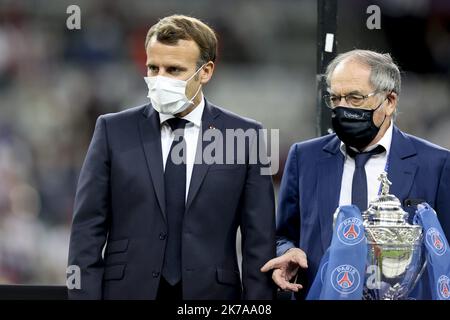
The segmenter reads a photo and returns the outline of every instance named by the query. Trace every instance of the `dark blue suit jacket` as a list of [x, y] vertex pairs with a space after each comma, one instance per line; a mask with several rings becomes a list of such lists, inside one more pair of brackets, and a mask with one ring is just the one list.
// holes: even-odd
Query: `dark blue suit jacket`
[[[295, 144], [291, 148], [284, 171], [279, 196], [279, 203], [277, 215], [277, 255], [281, 255], [288, 249], [292, 247], [298, 247], [307, 253], [309, 268], [299, 277], [306, 287], [302, 294], [306, 294], [316, 274], [322, 256], [331, 243], [333, 215], [339, 203], [340, 190], [343, 171], [344, 157], [340, 149], [340, 141], [334, 133], [326, 136]], [[392, 184], [390, 192], [400, 199], [405, 210], [409, 212], [411, 217], [417, 207], [407, 207], [403, 205], [406, 199], [422, 199], [430, 204], [436, 211], [446, 236], [450, 240], [450, 155], [449, 151], [418, 138], [404, 133], [394, 125], [389, 162], [388, 177]], [[418, 299], [430, 297], [427, 289], [417, 295]], [[423, 280], [427, 281], [426, 271]], [[427, 284], [420, 283], [425, 289]]]
[[[159, 115], [149, 104], [114, 114], [110, 114], [99, 117], [80, 175], [76, 195], [70, 243], [68, 264], [81, 267], [81, 289], [69, 290], [69, 298], [94, 299], [154, 299], [157, 294], [167, 239], [167, 231]], [[272, 299], [274, 294], [274, 288], [270, 276], [259, 271], [266, 261], [275, 256], [275, 209], [273, 188], [271, 176], [260, 175], [261, 163], [249, 164], [247, 151], [246, 164], [194, 164], [182, 229], [182, 263], [183, 299]], [[206, 102], [202, 118], [202, 131], [213, 127], [225, 134], [225, 129], [259, 129], [262, 125], [252, 120], [243, 118]], [[242, 234], [242, 282], [238, 266], [236, 250], [236, 233], [239, 226]], [[198, 153], [211, 142], [198, 143]], [[246, 143], [247, 149], [258, 140]]]

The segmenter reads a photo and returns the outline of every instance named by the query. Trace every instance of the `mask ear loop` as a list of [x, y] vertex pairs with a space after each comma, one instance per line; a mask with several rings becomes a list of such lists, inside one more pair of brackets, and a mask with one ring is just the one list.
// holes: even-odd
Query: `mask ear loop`
[[206, 65], [206, 63], [204, 64], [190, 77], [186, 80], [185, 81], [187, 82], [191, 80], [202, 68]]
[[194, 99], [198, 94], [199, 93], [202, 86], [201, 84], [200, 84], [198, 89], [194, 96], [188, 101], [190, 102], [188, 103], [193, 104], [193, 101]]
[[[202, 85], [200, 84], [198, 89], [195, 94], [189, 101], [190, 104], [193, 104], [193, 101], [196, 96], [197, 96], [200, 91], [200, 90], [202, 87]], [[186, 80], [185, 79], [186, 83], [192, 79], [205, 65], [206, 63], [202, 65], [191, 77]]]
[[373, 116], [374, 112], [380, 108], [384, 103], [387, 98], [387, 95], [386, 98], [380, 103], [378, 107], [372, 110], [372, 121], [373, 125], [379, 129], [382, 128], [380, 127], [384, 124], [386, 117], [386, 113], [383, 120], [381, 124], [377, 127], [373, 121]]

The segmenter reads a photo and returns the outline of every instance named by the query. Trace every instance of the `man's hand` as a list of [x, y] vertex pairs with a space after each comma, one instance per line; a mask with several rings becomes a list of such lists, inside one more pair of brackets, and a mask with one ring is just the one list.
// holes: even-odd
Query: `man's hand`
[[283, 290], [285, 290], [297, 292], [304, 287], [300, 284], [298, 284], [289, 282], [297, 273], [299, 267], [306, 268], [308, 267], [307, 262], [307, 258], [305, 252], [298, 248], [291, 248], [282, 255], [276, 258], [270, 260], [261, 268], [261, 272], [266, 272], [270, 270], [274, 269], [272, 276], [273, 281]]

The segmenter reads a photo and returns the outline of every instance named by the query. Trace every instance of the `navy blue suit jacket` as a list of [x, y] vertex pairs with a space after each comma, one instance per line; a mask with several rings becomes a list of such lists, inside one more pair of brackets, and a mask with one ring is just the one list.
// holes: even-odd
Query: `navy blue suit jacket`
[[[291, 147], [285, 168], [280, 189], [277, 217], [277, 255], [281, 255], [291, 247], [298, 247], [307, 253], [308, 260], [308, 269], [299, 275], [305, 287], [300, 297], [306, 294], [315, 277], [322, 256], [331, 243], [332, 233], [333, 214], [339, 204], [339, 200], [344, 161], [344, 156], [340, 150], [340, 141], [334, 133], [326, 136], [295, 144]], [[436, 210], [439, 219], [448, 240], [450, 237], [450, 155], [449, 151], [418, 138], [404, 133], [394, 126], [389, 161], [388, 178], [392, 183], [390, 192], [398, 197], [402, 203], [403, 207], [412, 216], [417, 207], [407, 207], [403, 205], [406, 199], [421, 199], [427, 202]], [[429, 298], [429, 290], [418, 293], [417, 298]], [[422, 288], [426, 288], [426, 283], [421, 283]], [[427, 282], [426, 271], [423, 280]]]
[[[159, 115], [149, 104], [117, 113], [100, 116], [80, 174], [75, 201], [73, 222], [71, 233], [68, 264], [80, 266], [81, 272], [81, 289], [69, 289], [69, 298], [90, 299], [156, 299], [167, 239], [167, 231]], [[184, 299], [272, 299], [275, 291], [269, 275], [259, 272], [265, 262], [275, 256], [275, 209], [273, 188], [271, 176], [260, 175], [261, 162], [250, 164], [247, 157], [244, 164], [195, 164], [191, 179], [182, 230], [182, 286]], [[206, 102], [202, 118], [202, 131], [212, 127], [222, 131], [225, 137], [225, 129], [258, 129], [262, 126], [255, 121], [241, 117]], [[236, 250], [236, 233], [239, 226], [242, 234], [242, 277], [239, 271]], [[211, 142], [199, 141], [197, 154]], [[246, 143], [247, 149], [258, 140]]]

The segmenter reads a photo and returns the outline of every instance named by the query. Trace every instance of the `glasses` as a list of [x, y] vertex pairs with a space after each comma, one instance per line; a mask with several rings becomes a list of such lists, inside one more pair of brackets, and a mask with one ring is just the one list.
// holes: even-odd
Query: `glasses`
[[[365, 95], [357, 94], [340, 95], [328, 94], [327, 94], [323, 96], [323, 98], [327, 106], [332, 109], [338, 106], [343, 98], [344, 98], [348, 105], [354, 107], [361, 107], [368, 98], [377, 94], [377, 91]], [[368, 110], [371, 107], [367, 107]]]

